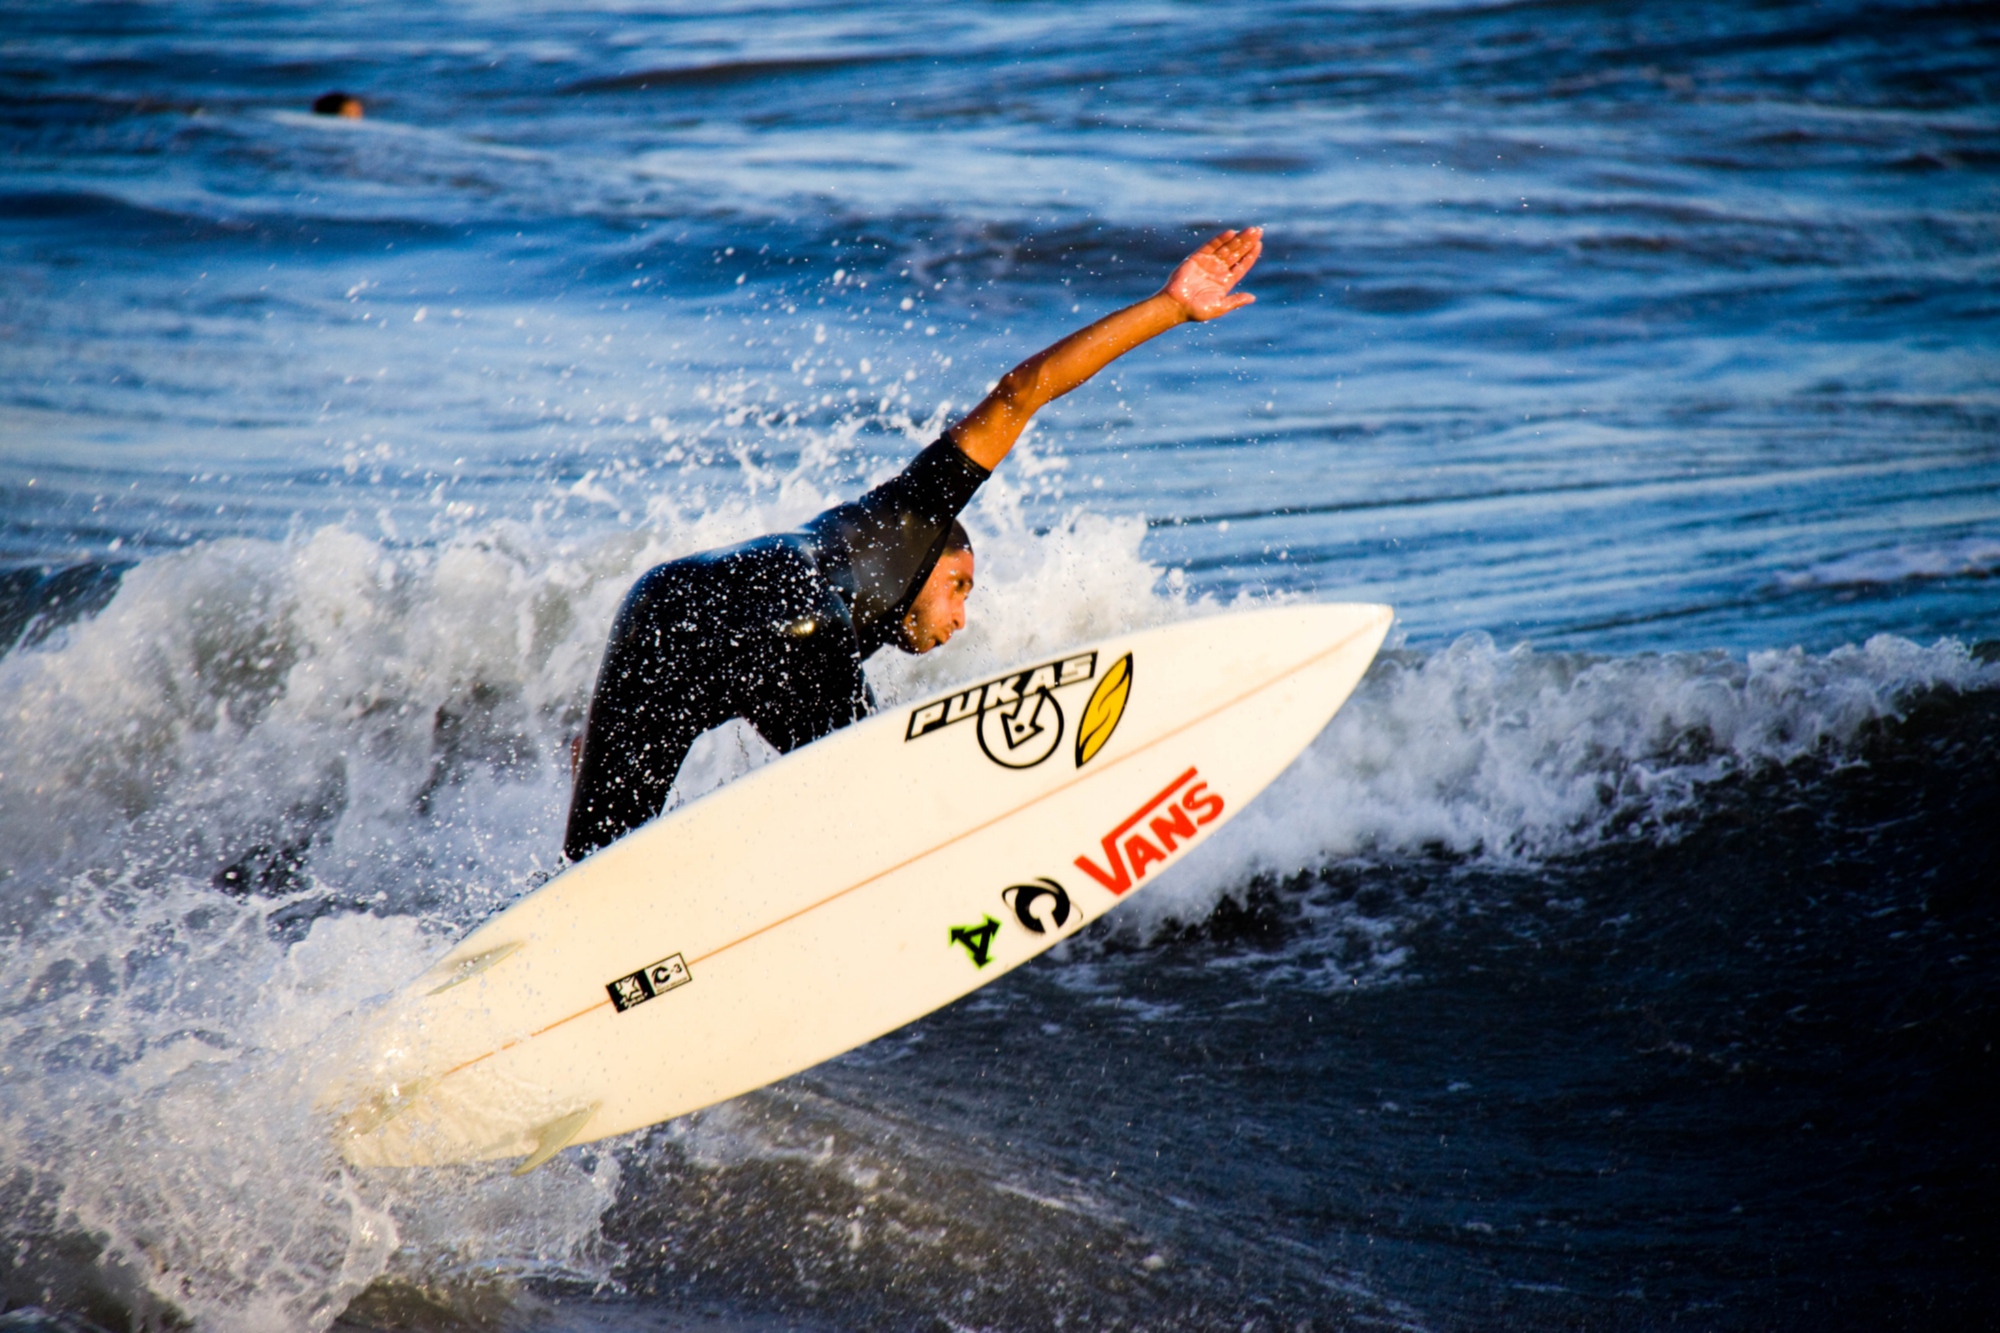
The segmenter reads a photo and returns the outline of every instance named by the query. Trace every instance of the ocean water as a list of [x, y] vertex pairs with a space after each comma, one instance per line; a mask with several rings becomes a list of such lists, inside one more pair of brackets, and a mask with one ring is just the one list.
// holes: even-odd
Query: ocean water
[[[6, 3], [0, 39], [0, 1328], [249, 1330], [1936, 1329], [1989, 1327], [2000, 1291], [2000, 1076], [2000, 14], [1974, 4], [1252, 3], [455, 4]], [[1082, 637], [1283, 599], [1391, 601], [1393, 642], [1334, 725], [1226, 833], [1090, 933], [949, 1009], [790, 1081], [538, 1170], [351, 1171], [311, 1107], [317, 1044], [555, 866], [579, 721], [616, 600], [650, 563], [793, 523], [891, 471], [1019, 357], [1151, 287], [1214, 227], [1267, 227], [1254, 309], [1150, 344], [1044, 414], [968, 515], [981, 560], [971, 630], [939, 654], [870, 665], [892, 700]], [[685, 785], [713, 786], [767, 757], [741, 728], [705, 741]], [[360, 122], [306, 114], [333, 87], [365, 100]]]

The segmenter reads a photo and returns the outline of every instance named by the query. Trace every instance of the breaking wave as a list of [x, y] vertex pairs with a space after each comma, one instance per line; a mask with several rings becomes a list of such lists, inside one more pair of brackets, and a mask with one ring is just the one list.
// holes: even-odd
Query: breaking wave
[[[209, 1328], [325, 1327], [371, 1283], [506, 1282], [541, 1274], [601, 1282], [618, 1259], [599, 1222], [618, 1195], [619, 1167], [610, 1154], [573, 1154], [521, 1181], [498, 1169], [357, 1175], [338, 1162], [314, 1106], [313, 1052], [348, 1017], [421, 968], [447, 940], [519, 895], [555, 863], [568, 785], [568, 739], [578, 732], [606, 626], [627, 584], [650, 563], [806, 516], [829, 497], [803, 475], [774, 488], [769, 506], [655, 508], [653, 527], [587, 541], [557, 539], [530, 524], [494, 523], [432, 549], [398, 549], [334, 525], [289, 541], [227, 540], [140, 561], [95, 614], [52, 630], [0, 659], [0, 701], [11, 740], [0, 779], [0, 1140], [11, 1289], [54, 1292], [68, 1308], [175, 1311]], [[1925, 647], [1886, 637], [1837, 651], [1611, 657], [1502, 648], [1475, 634], [1439, 650], [1391, 649], [1341, 716], [1261, 802], [1115, 919], [1142, 939], [1171, 923], [1203, 919], [1260, 877], [1419, 854], [1529, 863], [1618, 838], [1672, 837], [1718, 779], [1810, 755], [1836, 760], [1923, 691], [1990, 687], [1997, 673], [1955, 642]], [[874, 663], [877, 690], [894, 701], [1093, 635], [1218, 611], [1142, 554], [1143, 524], [1080, 511], [1037, 533], [1003, 478], [974, 511], [983, 567], [974, 625], [946, 654]], [[690, 791], [717, 784], [769, 756], [741, 728], [706, 744], [686, 778]]]

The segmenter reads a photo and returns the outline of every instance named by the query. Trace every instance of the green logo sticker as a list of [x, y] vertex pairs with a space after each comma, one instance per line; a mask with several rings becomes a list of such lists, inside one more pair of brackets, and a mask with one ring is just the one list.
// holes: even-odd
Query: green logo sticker
[[950, 929], [949, 942], [964, 948], [976, 967], [983, 968], [991, 961], [991, 945], [1000, 927], [1000, 922], [988, 914], [980, 924], [969, 926], [955, 926]]

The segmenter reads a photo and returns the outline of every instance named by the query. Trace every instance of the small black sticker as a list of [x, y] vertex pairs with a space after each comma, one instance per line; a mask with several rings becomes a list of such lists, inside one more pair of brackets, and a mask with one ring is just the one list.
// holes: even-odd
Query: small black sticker
[[619, 978], [607, 984], [606, 988], [617, 1011], [622, 1012], [692, 980], [691, 974], [681, 954], [676, 953], [636, 972]]
[[1023, 927], [1036, 934], [1046, 933], [1047, 926], [1034, 912], [1035, 903], [1042, 898], [1049, 898], [1048, 923], [1059, 930], [1068, 922], [1072, 909], [1070, 898], [1063, 886], [1049, 877], [1039, 877], [1035, 882], [1012, 885], [1002, 891], [1002, 897]]
[[957, 926], [950, 929], [949, 942], [965, 949], [976, 967], [983, 968], [991, 961], [991, 948], [992, 942], [1000, 927], [1000, 923], [988, 914], [981, 924], [970, 926]]

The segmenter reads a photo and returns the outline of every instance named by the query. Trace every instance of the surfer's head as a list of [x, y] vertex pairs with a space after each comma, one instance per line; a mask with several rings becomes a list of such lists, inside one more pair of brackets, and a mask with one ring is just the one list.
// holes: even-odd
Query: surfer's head
[[345, 118], [363, 118], [363, 106], [359, 98], [343, 91], [333, 91], [316, 98], [312, 108], [315, 114]]
[[965, 604], [974, 586], [974, 557], [969, 537], [962, 525], [954, 521], [937, 561], [900, 621], [897, 641], [907, 652], [923, 653], [940, 646], [966, 625]]

